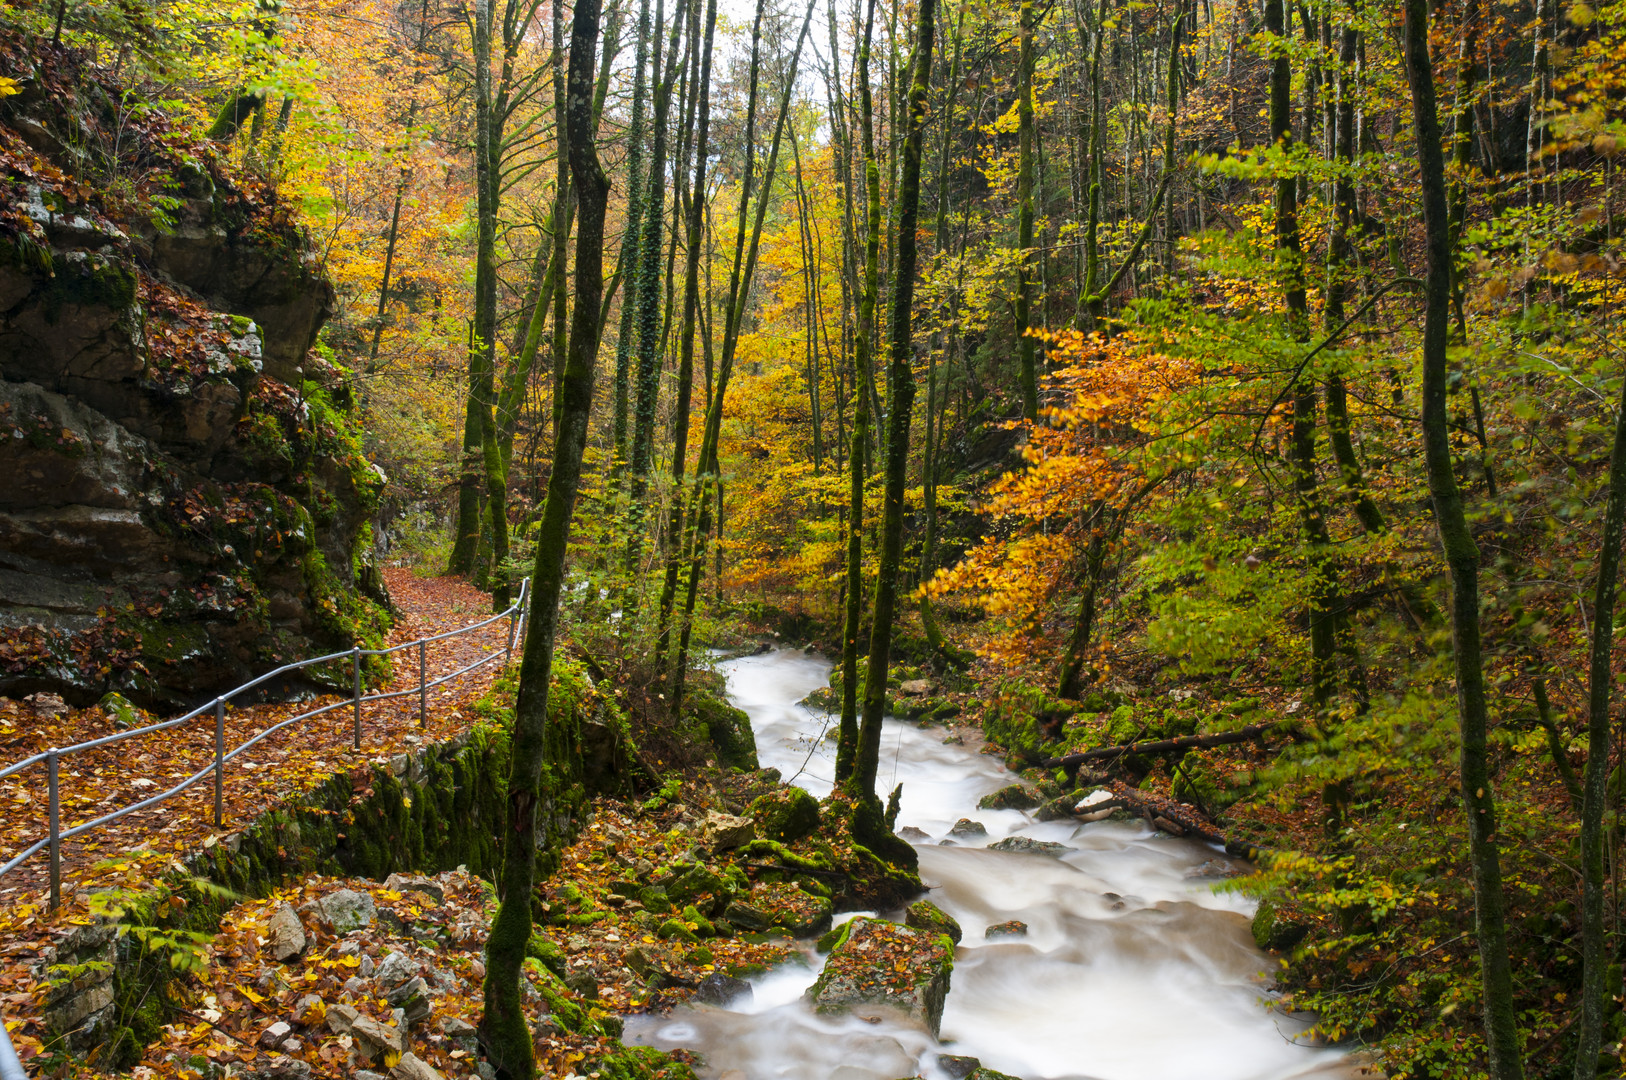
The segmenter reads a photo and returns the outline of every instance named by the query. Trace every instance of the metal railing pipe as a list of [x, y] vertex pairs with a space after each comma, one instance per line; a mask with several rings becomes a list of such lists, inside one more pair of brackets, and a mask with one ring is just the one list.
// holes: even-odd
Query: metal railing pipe
[[[427, 726], [427, 691], [502, 657], [511, 659], [515, 644], [522, 641], [528, 608], [529, 578], [522, 580], [517, 599], [503, 611], [465, 627], [379, 650], [353, 649], [291, 662], [277, 667], [176, 718], [38, 753], [0, 769], [0, 779], [11, 777], [36, 764], [46, 764], [48, 795], [48, 834], [0, 865], [0, 878], [43, 850], [48, 850], [50, 869], [50, 901], [53, 911], [61, 905], [62, 842], [173, 798], [214, 773], [214, 827], [224, 828], [224, 765], [271, 735], [301, 721], [350, 705], [352, 709], [353, 747], [361, 748], [361, 704], [411, 695], [413, 689], [362, 695], [361, 656], [388, 655], [417, 645], [419, 655], [419, 724]], [[212, 705], [215, 713], [214, 761], [167, 790], [64, 830], [61, 819], [60, 763], [65, 755], [110, 745], [138, 736], [172, 729], [205, 713]], [[273, 724], [228, 752], [225, 746], [224, 708], [229, 699], [289, 672], [342, 659], [348, 654], [352, 663], [352, 695]], [[505, 617], [511, 620], [504, 652], [492, 651], [469, 664], [431, 681], [427, 676], [426, 644], [470, 633]], [[10, 1080], [6, 1070], [6, 1051], [11, 1048], [0, 1029], [0, 1080]]]

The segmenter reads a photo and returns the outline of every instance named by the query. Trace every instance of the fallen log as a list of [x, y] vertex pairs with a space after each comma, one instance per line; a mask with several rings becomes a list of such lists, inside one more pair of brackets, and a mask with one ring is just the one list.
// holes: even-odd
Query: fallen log
[[[1143, 817], [1154, 827], [1178, 836], [1187, 835], [1221, 846], [1228, 855], [1254, 862], [1263, 856], [1273, 854], [1272, 850], [1228, 838], [1190, 806], [1159, 795], [1135, 789], [1120, 781], [1112, 781], [1107, 786], [1119, 806]], [[1092, 812], [1108, 804], [1104, 802], [1091, 807]]]
[[1087, 762], [1129, 756], [1159, 753], [1192, 748], [1208, 748], [1238, 743], [1257, 738], [1292, 722], [1283, 720], [1262, 724], [1250, 725], [1235, 731], [1211, 735], [1178, 737], [1169, 739], [1104, 747], [1044, 760], [1042, 766], [1048, 768], [1060, 767], [1072, 769]]

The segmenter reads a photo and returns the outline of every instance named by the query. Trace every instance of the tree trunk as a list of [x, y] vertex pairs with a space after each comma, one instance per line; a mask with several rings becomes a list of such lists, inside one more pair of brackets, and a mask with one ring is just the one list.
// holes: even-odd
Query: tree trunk
[[[693, 380], [693, 363], [699, 296], [709, 130], [711, 60], [716, 18], [716, 0], [709, 0], [703, 41], [698, 62], [698, 125], [695, 140], [694, 177], [687, 218], [685, 279], [672, 454], [672, 497], [668, 525], [665, 575], [659, 608], [659, 631], [656, 655], [658, 664], [665, 664], [670, 644], [671, 619], [682, 560], [682, 540], [684, 532], [684, 483]], [[700, 28], [691, 26], [691, 36]]]
[[1428, 9], [1426, 0], [1405, 0], [1405, 67], [1410, 87], [1421, 171], [1422, 205], [1427, 247], [1426, 302], [1422, 349], [1423, 383], [1422, 423], [1426, 468], [1437, 528], [1451, 576], [1453, 647], [1461, 733], [1460, 780], [1468, 831], [1476, 906], [1476, 934], [1482, 969], [1483, 1013], [1493, 1080], [1522, 1080], [1524, 1072], [1506, 936], [1504, 899], [1487, 749], [1487, 713], [1482, 656], [1478, 587], [1479, 557], [1453, 470], [1447, 405], [1448, 377], [1446, 349], [1451, 296], [1451, 247], [1444, 164], [1431, 58], [1428, 49]]
[[[849, 459], [849, 501], [847, 511], [845, 599], [842, 660], [842, 706], [839, 720], [835, 783], [845, 783], [853, 777], [858, 754], [860, 712], [858, 662], [865, 590], [862, 569], [865, 463], [872, 419], [869, 395], [861, 390], [857, 393], [852, 442]], [[855, 383], [866, 384], [871, 380], [873, 345], [872, 331], [877, 294], [881, 215], [880, 174], [874, 146], [873, 107], [870, 70], [875, 0], [869, 0], [856, 64], [860, 99], [860, 125], [865, 183], [865, 221], [863, 267], [855, 336]]]
[[649, 0], [640, 0], [640, 8], [631, 114], [627, 137], [626, 175], [627, 193], [626, 220], [622, 236], [619, 261], [622, 277], [622, 296], [613, 393], [613, 454], [611, 466], [611, 479], [618, 482], [628, 460], [629, 441], [630, 370], [640, 276], [639, 250], [645, 177], [643, 170], [643, 125], [645, 105], [645, 79], [650, 33]]
[[[898, 189], [895, 273], [892, 292], [886, 468], [881, 549], [872, 611], [870, 647], [857, 758], [849, 787], [862, 803], [878, 808], [875, 790], [901, 554], [910, 429], [914, 393], [912, 323], [917, 247], [917, 225], [927, 92], [929, 87], [936, 0], [920, 0], [912, 77], [907, 99], [907, 121], [902, 148], [903, 163]], [[913, 857], [913, 847], [900, 843], [895, 845], [900, 856]], [[889, 835], [859, 837], [866, 843], [892, 839]]]
[[1581, 928], [1583, 974], [1575, 1072], [1576, 1080], [1590, 1080], [1597, 1075], [1599, 1051], [1610, 996], [1604, 979], [1611, 959], [1605, 940], [1605, 896], [1604, 825], [1610, 757], [1611, 645], [1623, 528], [1626, 524], [1626, 384], [1624, 380], [1618, 404], [1593, 610], [1589, 674], [1588, 753], [1584, 774], [1581, 816], [1581, 858], [1583, 881]]
[[591, 92], [600, 0], [575, 0], [568, 77], [568, 136], [570, 164], [581, 210], [575, 268], [575, 298], [567, 369], [561, 388], [565, 403], [558, 426], [548, 493], [538, 531], [533, 582], [532, 621], [525, 641], [512, 737], [504, 857], [499, 879], [501, 901], [490, 932], [480, 1037], [490, 1061], [505, 1080], [529, 1080], [535, 1073], [531, 1033], [521, 997], [521, 971], [532, 926], [538, 815], [552, 791], [544, 789], [543, 770], [549, 762], [547, 720], [551, 674], [569, 528], [578, 491], [593, 390], [594, 365], [598, 348], [604, 219], [609, 185], [595, 154]]
[[664, 0], [657, 0], [654, 66], [655, 70], [651, 159], [644, 201], [644, 221], [640, 235], [636, 389], [630, 468], [630, 493], [625, 570], [632, 595], [623, 596], [623, 629], [633, 623], [627, 603], [635, 603], [644, 541], [647, 485], [652, 466], [655, 416], [659, 389], [662, 274], [659, 262], [664, 232], [666, 162], [671, 95], [682, 63], [677, 52], [688, 0], [679, 0], [672, 24], [666, 69], [662, 73], [662, 53], [659, 32], [663, 21]]
[[1018, 289], [1015, 305], [1015, 319], [1023, 418], [1032, 423], [1038, 420], [1038, 386], [1035, 340], [1029, 335], [1033, 286], [1032, 273], [1034, 218], [1034, 116], [1033, 103], [1034, 43], [1035, 26], [1032, 0], [1020, 0], [1018, 26], [1019, 52], [1017, 83], [1019, 154], [1016, 197], [1018, 204]]

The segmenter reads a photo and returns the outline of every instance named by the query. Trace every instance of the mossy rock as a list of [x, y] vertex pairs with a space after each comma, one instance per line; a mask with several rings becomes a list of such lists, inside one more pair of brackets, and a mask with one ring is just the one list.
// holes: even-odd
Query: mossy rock
[[749, 716], [708, 688], [696, 687], [686, 696], [685, 707], [696, 722], [703, 726], [715, 751], [719, 766], [725, 769], [738, 769], [755, 770], [758, 766], [757, 749]]
[[978, 803], [978, 809], [999, 810], [1011, 809], [1018, 810], [1026, 810], [1038, 807], [1042, 801], [1038, 794], [1021, 784], [1011, 784], [980, 799]]
[[665, 889], [661, 887], [653, 886], [639, 890], [638, 899], [645, 909], [655, 914], [666, 914], [673, 910], [671, 902]]
[[852, 920], [807, 995], [817, 1013], [839, 1016], [865, 1004], [896, 1009], [924, 1024], [934, 1038], [938, 1035], [953, 964], [954, 945], [947, 937], [880, 920], [862, 917]]
[[680, 919], [673, 918], [662, 922], [657, 930], [657, 935], [663, 939], [677, 939], [696, 946], [699, 942], [699, 935]]
[[1283, 952], [1292, 950], [1304, 939], [1310, 929], [1308, 925], [1281, 917], [1275, 905], [1269, 899], [1261, 900], [1251, 926], [1253, 937], [1257, 946], [1264, 951]]
[[761, 837], [787, 844], [802, 839], [817, 830], [820, 824], [819, 805], [816, 799], [802, 788], [782, 787], [761, 796], [751, 803], [749, 813], [756, 823], [758, 832]]
[[716, 936], [717, 931], [715, 925], [708, 919], [693, 905], [685, 906], [678, 918], [692, 929], [697, 935], [703, 938]]
[[923, 899], [914, 902], [907, 908], [904, 922], [906, 926], [930, 933], [945, 935], [957, 945], [962, 939], [962, 931], [957, 921], [929, 900]]
[[666, 882], [664, 888], [668, 900], [675, 906], [687, 905], [698, 896], [710, 895], [726, 902], [733, 892], [729, 885], [715, 872], [705, 865], [695, 865], [673, 880]]

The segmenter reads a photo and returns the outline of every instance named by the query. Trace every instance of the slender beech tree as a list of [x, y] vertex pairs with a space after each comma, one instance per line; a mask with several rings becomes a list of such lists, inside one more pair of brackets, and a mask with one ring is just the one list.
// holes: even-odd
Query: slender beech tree
[[669, 116], [672, 93], [682, 66], [678, 51], [688, 0], [679, 0], [672, 22], [666, 67], [663, 72], [659, 32], [663, 19], [664, 0], [657, 0], [653, 87], [653, 109], [651, 157], [643, 207], [644, 221], [641, 228], [638, 274], [635, 401], [630, 462], [630, 495], [625, 570], [634, 591], [643, 551], [646, 515], [645, 497], [652, 465], [656, 410], [661, 366], [662, 278], [660, 263], [664, 225]]
[[1015, 332], [1017, 339], [1023, 418], [1032, 423], [1038, 420], [1038, 374], [1036, 368], [1036, 341], [1029, 335], [1034, 286], [1033, 276], [1034, 244], [1034, 117], [1033, 94], [1035, 18], [1033, 0], [1020, 0], [1018, 23], [1019, 54], [1017, 76], [1017, 97], [1019, 152], [1016, 196], [1018, 204], [1018, 287], [1015, 303]]
[[578, 749], [550, 731], [547, 721], [552, 666], [570, 525], [579, 488], [600, 334], [603, 232], [609, 184], [596, 155], [592, 101], [594, 64], [601, 0], [575, 0], [567, 82], [568, 153], [580, 214], [575, 261], [573, 312], [567, 366], [560, 388], [564, 403], [556, 431], [548, 491], [536, 537], [532, 617], [523, 653], [512, 735], [502, 867], [498, 875], [500, 902], [489, 936], [480, 1037], [489, 1060], [504, 1080], [529, 1080], [535, 1073], [531, 1031], [521, 995], [521, 971], [531, 931], [539, 814], [545, 811], [563, 772], [575, 768]]
[[[935, 0], [919, 0], [912, 76], [907, 95], [901, 171], [897, 192], [896, 258], [891, 301], [890, 351], [885, 484], [881, 549], [873, 602], [869, 654], [857, 757], [850, 787], [862, 804], [876, 805], [875, 788], [903, 539], [904, 497], [908, 471], [910, 425], [914, 393], [912, 320], [917, 250], [917, 224], [924, 135], [934, 33]], [[883, 837], [861, 836], [866, 842], [891, 838], [889, 829]], [[901, 843], [900, 848], [912, 854], [913, 848]], [[855, 835], [862, 831], [855, 819]]]
[[[689, 553], [689, 577], [673, 679], [671, 707], [674, 712], [681, 707], [686, 683], [687, 661], [695, 607], [704, 566], [707, 536], [712, 526], [712, 505], [717, 506], [716, 517], [720, 532], [722, 519], [722, 485], [719, 473], [719, 444], [727, 388], [733, 369], [745, 308], [756, 266], [760, 241], [770, 202], [780, 149], [789, 118], [801, 53], [807, 37], [816, 0], [810, 0], [784, 78], [776, 123], [758, 195], [748, 245], [744, 241], [744, 224], [750, 196], [750, 184], [743, 185], [739, 226], [726, 310], [722, 352], [718, 360], [714, 390], [707, 411], [692, 500], [697, 504], [685, 518], [689, 525], [685, 548]], [[748, 136], [754, 119], [756, 80], [752, 78], [748, 111]], [[761, 4], [753, 33], [753, 74], [760, 31]], [[713, 487], [717, 493], [714, 505], [710, 498]], [[751, 173], [748, 150], [746, 176]]]
[[1583, 888], [1581, 938], [1583, 971], [1575, 1069], [1576, 1080], [1592, 1080], [1598, 1074], [1600, 1049], [1609, 996], [1605, 973], [1613, 960], [1606, 948], [1604, 822], [1611, 757], [1610, 750], [1611, 647], [1623, 529], [1626, 524], [1626, 378], [1622, 378], [1621, 396], [1617, 404], [1607, 494], [1592, 615], [1589, 666], [1588, 751], [1582, 787], [1581, 822], [1581, 860]]
[[858, 754], [860, 705], [858, 665], [865, 591], [862, 559], [864, 512], [865, 459], [870, 438], [871, 412], [869, 395], [860, 388], [871, 382], [874, 312], [877, 297], [881, 217], [880, 170], [875, 156], [870, 66], [875, 0], [869, 0], [856, 61], [866, 207], [862, 275], [855, 334], [855, 382], [858, 386], [849, 463], [849, 499], [847, 512], [845, 600], [842, 658], [842, 697], [835, 770], [836, 783], [846, 783], [852, 778]]
[[[1310, 577], [1308, 594], [1312, 694], [1318, 720], [1324, 723], [1336, 682], [1334, 666], [1336, 608], [1329, 560], [1330, 538], [1316, 474], [1317, 397], [1315, 381], [1301, 373], [1292, 388], [1291, 468], [1302, 539], [1307, 546]], [[1282, 162], [1275, 188], [1275, 230], [1276, 256], [1286, 306], [1289, 338], [1296, 343], [1307, 343], [1310, 331], [1302, 245], [1298, 221], [1298, 176]], [[1271, 143], [1287, 159], [1293, 150], [1292, 95], [1289, 18], [1285, 0], [1267, 0], [1264, 10], [1265, 29], [1270, 38], [1269, 118]]]
[[693, 382], [693, 365], [700, 296], [702, 243], [709, 146], [710, 78], [713, 40], [716, 20], [716, 0], [708, 0], [705, 28], [698, 60], [698, 118], [695, 139], [695, 165], [687, 215], [685, 243], [686, 257], [682, 322], [679, 337], [679, 362], [677, 378], [671, 471], [673, 488], [668, 525], [665, 572], [659, 606], [657, 664], [665, 664], [670, 646], [671, 619], [682, 561], [686, 502], [683, 496]]
[[1460, 732], [1460, 784], [1467, 822], [1476, 911], [1476, 936], [1482, 971], [1484, 1021], [1492, 1080], [1520, 1080], [1525, 1075], [1507, 939], [1503, 887], [1487, 746], [1488, 721], [1479, 611], [1479, 552], [1469, 524], [1452, 457], [1448, 408], [1449, 375], [1446, 351], [1451, 304], [1452, 254], [1444, 161], [1429, 40], [1428, 0], [1406, 0], [1404, 35], [1405, 68], [1410, 88], [1420, 168], [1422, 206], [1426, 243], [1425, 314], [1422, 345], [1423, 397], [1421, 422], [1428, 482], [1437, 528], [1451, 580], [1451, 620]]
[[635, 333], [640, 274], [639, 254], [642, 219], [643, 193], [647, 182], [643, 171], [645, 92], [645, 79], [650, 39], [649, 0], [640, 0], [638, 34], [635, 55], [634, 80], [625, 164], [626, 188], [626, 218], [621, 241], [619, 261], [622, 295], [619, 331], [617, 338], [613, 396], [613, 440], [612, 479], [618, 481], [629, 457], [629, 413], [632, 351]]

